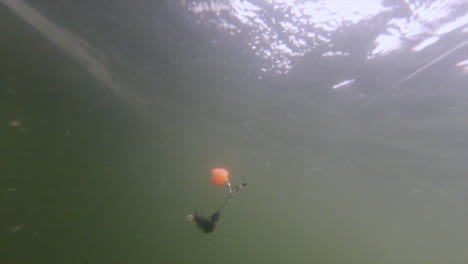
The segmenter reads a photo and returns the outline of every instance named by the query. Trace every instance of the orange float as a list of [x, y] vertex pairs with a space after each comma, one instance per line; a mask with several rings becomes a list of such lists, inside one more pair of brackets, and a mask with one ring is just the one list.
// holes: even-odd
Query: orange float
[[215, 168], [211, 170], [211, 181], [214, 185], [218, 186], [223, 185], [228, 183], [229, 179], [229, 173], [226, 169], [220, 168]]

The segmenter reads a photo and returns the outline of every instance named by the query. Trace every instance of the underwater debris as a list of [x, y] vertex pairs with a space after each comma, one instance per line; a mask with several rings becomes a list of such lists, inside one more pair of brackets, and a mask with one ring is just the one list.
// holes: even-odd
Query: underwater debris
[[23, 229], [24, 228], [24, 224], [18, 224], [18, 225], [11, 227], [10, 230], [12, 232], [17, 232]]
[[10, 121], [9, 124], [10, 126], [15, 128], [23, 126], [22, 125], [22, 121], [20, 120], [12, 120], [14, 121]]

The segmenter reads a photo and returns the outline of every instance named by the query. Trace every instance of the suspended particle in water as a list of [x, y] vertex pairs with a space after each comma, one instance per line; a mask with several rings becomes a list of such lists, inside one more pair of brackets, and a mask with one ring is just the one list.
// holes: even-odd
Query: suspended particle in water
[[10, 121], [9, 124], [11, 127], [15, 127], [16, 128], [21, 126], [22, 125], [22, 121], [20, 120], [12, 120], [14, 121]]
[[23, 229], [24, 228], [24, 224], [18, 224], [18, 225], [11, 227], [10, 230], [12, 232], [17, 232]]

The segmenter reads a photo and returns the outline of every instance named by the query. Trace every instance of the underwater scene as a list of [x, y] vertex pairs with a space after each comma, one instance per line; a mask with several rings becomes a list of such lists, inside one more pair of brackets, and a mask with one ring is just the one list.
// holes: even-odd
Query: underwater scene
[[357, 1], [335, 0], [79, 0], [0, 0], [0, 264], [60, 263], [79, 264], [213, 263], [440, 264], [468, 264], [468, 2], [463, 0], [369, 0]]

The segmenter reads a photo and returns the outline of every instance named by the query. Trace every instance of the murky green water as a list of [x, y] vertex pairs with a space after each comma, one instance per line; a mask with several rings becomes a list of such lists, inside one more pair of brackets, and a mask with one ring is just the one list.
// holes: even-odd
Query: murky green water
[[[113, 59], [104, 60], [114, 79], [121, 80], [124, 88], [139, 96], [137, 100], [117, 95], [89, 70], [0, 3], [0, 207], [1, 213], [0, 263], [371, 263], [466, 263], [468, 239], [468, 178], [467, 104], [453, 98], [467, 98], [467, 92], [452, 96], [455, 109], [438, 111], [434, 105], [415, 105], [411, 115], [399, 113], [400, 102], [391, 102], [374, 110], [365, 111], [350, 107], [346, 97], [325, 92], [308, 92], [305, 82], [292, 77], [260, 79], [244, 74], [241, 67], [226, 65], [199, 50], [190, 51], [180, 48], [188, 43], [171, 44], [140, 38], [155, 45], [146, 60], [157, 57], [145, 72], [139, 72], [138, 56], [120, 61], [109, 55], [114, 49], [103, 50]], [[184, 218], [192, 210], [208, 215], [220, 205], [227, 193], [226, 189], [209, 185], [209, 170], [220, 165], [231, 170], [233, 184], [248, 183], [248, 188], [235, 196], [227, 206], [214, 233], [205, 236]], [[449, 79], [444, 85], [457, 87], [467, 76]], [[50, 17], [58, 16], [48, 2]], [[238, 69], [226, 77], [225, 68]], [[120, 43], [127, 39], [113, 32]], [[333, 68], [327, 68], [328, 74], [334, 75]]]

